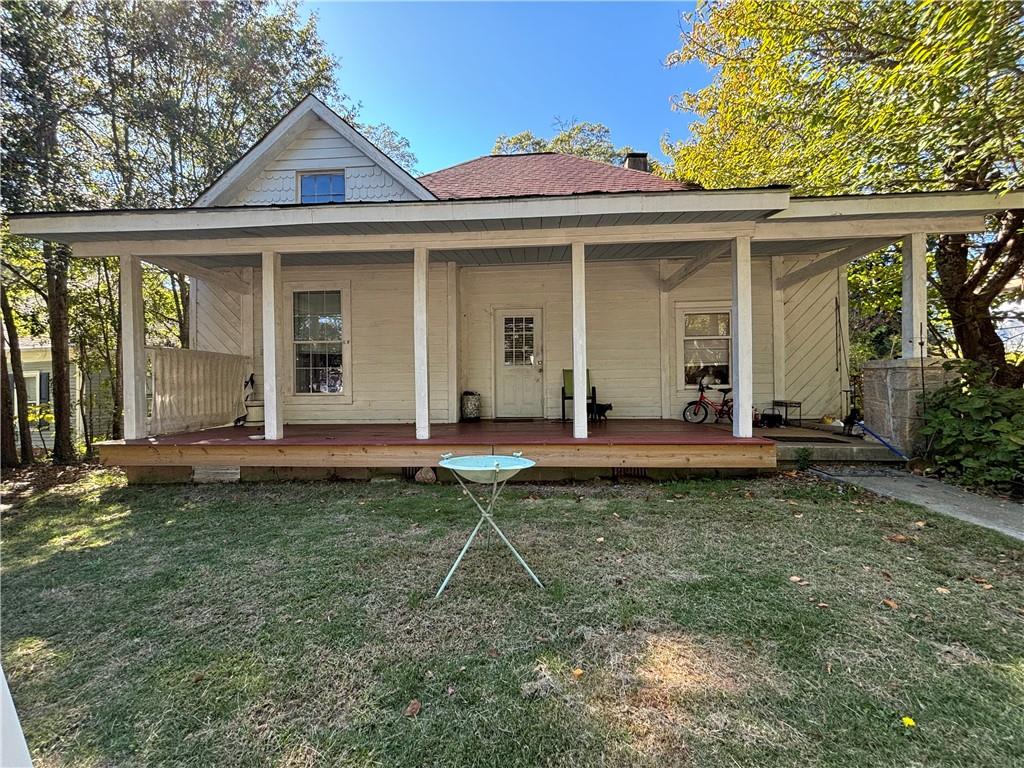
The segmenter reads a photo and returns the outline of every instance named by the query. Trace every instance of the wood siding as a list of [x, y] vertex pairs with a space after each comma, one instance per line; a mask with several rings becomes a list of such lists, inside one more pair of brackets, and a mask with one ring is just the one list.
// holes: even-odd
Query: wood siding
[[[676, 309], [731, 300], [729, 258], [720, 258], [667, 294], [667, 319], [662, 319], [660, 278], [678, 263], [650, 261], [592, 262], [587, 265], [588, 364], [601, 401], [613, 403], [612, 418], [660, 418], [662, 414], [662, 348], [668, 381], [666, 415], [675, 419], [696, 391], [680, 387], [677, 366]], [[351, 345], [346, 364], [353, 395], [352, 403], [291, 393], [290, 374], [284, 377], [283, 405], [285, 423], [413, 422], [412, 264], [365, 266], [283, 267], [285, 290], [293, 283], [346, 284], [350, 290]], [[571, 368], [571, 289], [568, 263], [460, 268], [457, 273], [458, 337], [456, 391], [473, 390], [482, 394], [482, 417], [494, 415], [495, 310], [535, 307], [543, 312], [544, 417], [560, 418], [561, 370]], [[835, 371], [834, 299], [843, 273], [835, 271], [785, 291], [787, 397], [804, 401], [804, 418], [837, 412], [841, 405], [839, 378]], [[449, 389], [448, 290], [446, 264], [430, 265], [428, 295], [429, 353], [431, 422], [442, 423], [457, 419]], [[754, 361], [753, 402], [760, 411], [775, 399], [773, 370], [771, 266], [768, 259], [755, 259], [752, 264]], [[196, 334], [203, 341], [198, 348], [237, 354], [241, 347], [239, 297], [198, 283]], [[262, 367], [261, 278], [254, 270], [253, 366], [259, 391]], [[291, 365], [290, 318], [284, 318], [283, 365]], [[801, 265], [795, 259], [785, 270]]]
[[383, 201], [416, 200], [415, 196], [335, 130], [317, 119], [316, 122], [276, 155], [230, 200], [229, 205], [262, 205], [298, 202], [297, 191], [297, 177], [300, 172], [325, 171], [344, 171], [346, 179], [346, 201]]
[[[845, 269], [828, 271], [784, 290], [786, 357], [786, 399], [802, 401], [803, 418], [816, 419], [828, 414], [842, 418], [842, 391], [847, 385], [836, 368], [836, 324], [835, 299], [845, 299]], [[806, 264], [806, 260], [786, 259], [785, 271], [789, 272]], [[848, 329], [844, 320], [843, 327], [845, 346], [848, 351]]]

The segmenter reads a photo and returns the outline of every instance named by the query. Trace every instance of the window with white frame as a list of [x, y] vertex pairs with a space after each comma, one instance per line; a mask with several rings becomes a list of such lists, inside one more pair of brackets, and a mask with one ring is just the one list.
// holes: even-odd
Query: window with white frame
[[346, 375], [347, 355], [345, 348], [347, 335], [346, 291], [340, 289], [300, 290], [291, 292], [291, 311], [293, 320], [294, 394], [310, 394], [342, 395], [350, 393], [351, 387]]
[[299, 188], [300, 202], [304, 204], [315, 203], [340, 203], [345, 201], [345, 177], [343, 173], [312, 173], [300, 175]]
[[731, 383], [731, 314], [727, 306], [705, 306], [701, 307], [681, 307], [677, 309], [679, 348], [679, 381], [682, 388], [696, 387], [704, 377], [707, 384], [727, 385]]
[[26, 400], [29, 405], [37, 405], [40, 401], [39, 395], [40, 387], [40, 373], [36, 371], [34, 372], [25, 372], [24, 379], [26, 394]]

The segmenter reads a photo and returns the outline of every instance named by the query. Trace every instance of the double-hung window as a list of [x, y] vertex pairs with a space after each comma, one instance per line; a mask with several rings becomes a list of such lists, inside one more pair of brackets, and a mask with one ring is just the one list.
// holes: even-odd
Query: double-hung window
[[292, 321], [293, 373], [294, 395], [329, 395], [351, 403], [351, 382], [348, 344], [350, 319], [348, 315], [347, 288], [302, 286], [302, 290], [292, 290], [289, 295]]
[[313, 203], [341, 203], [345, 201], [345, 177], [343, 173], [311, 173], [301, 175], [299, 181], [300, 202], [304, 204]]
[[697, 386], [704, 377], [707, 384], [729, 385], [731, 381], [731, 314], [727, 307], [708, 306], [704, 307], [680, 307], [677, 311], [680, 362], [679, 381], [683, 389]]

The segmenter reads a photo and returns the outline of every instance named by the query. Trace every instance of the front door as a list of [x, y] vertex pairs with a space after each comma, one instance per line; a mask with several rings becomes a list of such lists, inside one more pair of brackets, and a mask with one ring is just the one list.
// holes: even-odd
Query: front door
[[543, 416], [542, 316], [540, 310], [531, 309], [499, 310], [495, 312], [496, 336], [496, 371], [495, 418], [538, 418]]

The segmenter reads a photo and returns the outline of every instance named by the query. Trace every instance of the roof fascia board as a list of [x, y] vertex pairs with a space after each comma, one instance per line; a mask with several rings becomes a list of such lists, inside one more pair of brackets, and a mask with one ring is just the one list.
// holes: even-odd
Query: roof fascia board
[[1024, 208], [1024, 191], [1010, 192], [1002, 194], [990, 192], [948, 192], [911, 193], [809, 198], [793, 198], [787, 208], [771, 216], [770, 221], [779, 220], [910, 214], [923, 215], [934, 213], [951, 214], [990, 213], [1011, 208]]
[[756, 191], [732, 192], [692, 192], [552, 198], [488, 201], [435, 201], [423, 203], [338, 205], [305, 207], [267, 208], [251, 206], [212, 210], [190, 209], [144, 212], [101, 212], [91, 215], [57, 213], [45, 216], [11, 217], [12, 234], [46, 239], [47, 234], [111, 234], [113, 240], [119, 235], [133, 232], [176, 233], [186, 234], [228, 228], [258, 229], [266, 227], [343, 224], [377, 224], [423, 222], [441, 223], [471, 220], [527, 219], [621, 214], [747, 211], [768, 214], [783, 209], [788, 201], [788, 191]]

